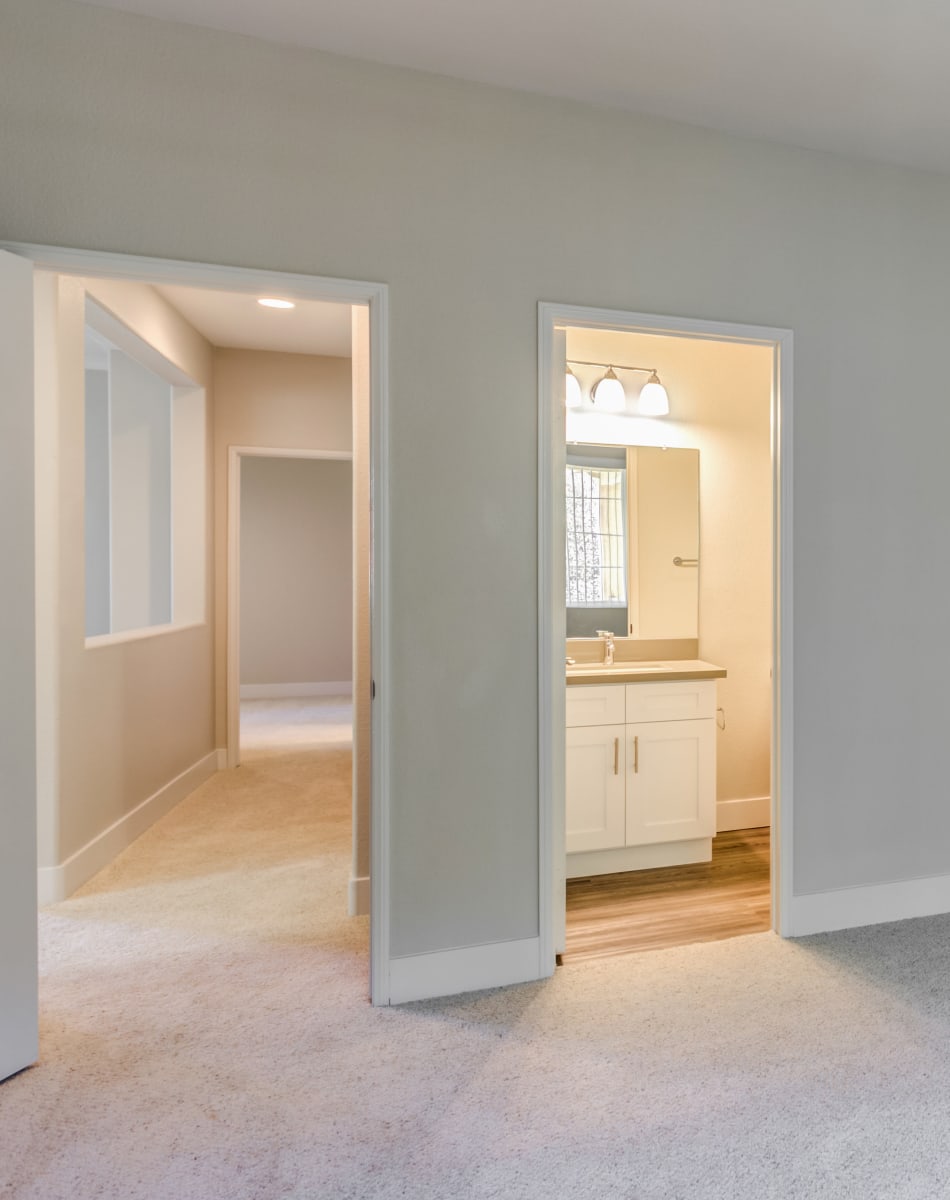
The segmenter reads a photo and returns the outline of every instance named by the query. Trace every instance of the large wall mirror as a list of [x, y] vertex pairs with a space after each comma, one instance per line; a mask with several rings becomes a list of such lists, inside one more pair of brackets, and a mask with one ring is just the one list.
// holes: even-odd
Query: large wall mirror
[[566, 485], [567, 544], [566, 549], [567, 637], [594, 637], [598, 628], [636, 639], [694, 639], [698, 637], [699, 507], [699, 450], [571, 443], [567, 448]]

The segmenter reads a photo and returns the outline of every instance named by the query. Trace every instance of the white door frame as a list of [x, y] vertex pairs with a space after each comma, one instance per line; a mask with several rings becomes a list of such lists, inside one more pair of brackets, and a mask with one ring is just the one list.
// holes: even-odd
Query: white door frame
[[370, 423], [371, 563], [370, 603], [372, 670], [375, 694], [372, 719], [370, 992], [373, 1005], [388, 1005], [390, 997], [390, 760], [391, 698], [388, 690], [390, 645], [389, 432], [389, 296], [386, 284], [23, 243], [0, 243], [0, 248], [29, 259], [39, 268], [69, 275], [89, 275], [159, 284], [178, 284], [222, 289], [259, 295], [276, 292], [290, 297], [369, 307], [370, 364]]
[[0, 675], [5, 683], [0, 695], [0, 756], [3, 781], [0, 803], [0, 1074], [0, 1082], [36, 1062], [39, 1055], [37, 909], [37, 727], [35, 697], [38, 659], [36, 629], [35, 465], [34, 273], [26, 261], [2, 254], [0, 265], [0, 385], [3, 397], [0, 413], [0, 547], [6, 575], [3, 630], [0, 636]]
[[[354, 451], [315, 450], [232, 445], [228, 447], [227, 576], [227, 593], [228, 597], [226, 691], [227, 721], [227, 766], [232, 769], [240, 764], [240, 555], [241, 533], [241, 467], [243, 457], [283, 458], [288, 459], [354, 461]], [[352, 602], [356, 630], [356, 594], [354, 589]], [[356, 731], [354, 722], [354, 760], [357, 756]], [[356, 664], [351, 663], [355, 675]]]
[[564, 652], [565, 630], [563, 481], [566, 450], [562, 352], [564, 327], [582, 327], [771, 346], [773, 353], [771, 408], [772, 426], [772, 527], [773, 551], [771, 816], [773, 832], [771, 862], [773, 928], [782, 936], [790, 935], [793, 851], [792, 508], [792, 330], [541, 302], [539, 306], [539, 383], [538, 406], [539, 450], [538, 502], [539, 640], [539, 935], [542, 973], [553, 974], [559, 931], [563, 931], [563, 900], [556, 893], [555, 878], [563, 847], [565, 792]]

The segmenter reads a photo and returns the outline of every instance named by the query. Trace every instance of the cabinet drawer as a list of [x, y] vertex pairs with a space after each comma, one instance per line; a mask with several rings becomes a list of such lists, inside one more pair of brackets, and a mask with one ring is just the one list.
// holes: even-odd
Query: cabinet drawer
[[716, 680], [685, 680], [650, 683], [625, 684], [626, 696], [625, 719], [627, 723], [689, 720], [715, 717], [716, 699]]
[[568, 728], [578, 727], [623, 724], [625, 720], [625, 705], [624, 684], [588, 686], [580, 685], [568, 687], [566, 691], [566, 724]]

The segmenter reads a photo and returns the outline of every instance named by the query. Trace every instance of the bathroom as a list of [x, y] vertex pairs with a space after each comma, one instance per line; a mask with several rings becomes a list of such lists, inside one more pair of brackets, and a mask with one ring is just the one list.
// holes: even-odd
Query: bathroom
[[[563, 961], [721, 937], [769, 928], [773, 627], [773, 474], [772, 451], [773, 346], [742, 341], [568, 326], [565, 331], [568, 369], [565, 426], [567, 457], [568, 513], [565, 659], [568, 727], [567, 760], [567, 932]], [[650, 751], [630, 722], [643, 697], [677, 717], [702, 716], [704, 721], [667, 726], [680, 736], [660, 750], [674, 771], [667, 799], [661, 783], [653, 804], [693, 804], [675, 793], [703, 778], [704, 829], [680, 821], [683, 833], [637, 832], [632, 787], [651, 788]], [[603, 519], [594, 550], [601, 582], [598, 590], [578, 567], [578, 556], [595, 545], [579, 514], [593, 510], [578, 498], [594, 477], [605, 490], [594, 507]], [[657, 378], [667, 393], [669, 413], [652, 416], [648, 384]], [[614, 396], [597, 384], [612, 373]], [[668, 705], [695, 704], [703, 709], [676, 711]], [[598, 748], [591, 740], [594, 723], [602, 735]]]

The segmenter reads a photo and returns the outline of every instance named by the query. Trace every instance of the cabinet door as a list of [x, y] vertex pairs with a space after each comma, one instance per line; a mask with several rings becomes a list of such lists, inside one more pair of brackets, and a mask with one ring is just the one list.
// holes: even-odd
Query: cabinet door
[[626, 845], [640, 845], [714, 836], [716, 811], [715, 758], [715, 720], [702, 719], [634, 724], [626, 726]]
[[625, 824], [624, 757], [625, 725], [570, 728], [566, 731], [566, 848], [568, 853], [622, 847], [625, 843]]

